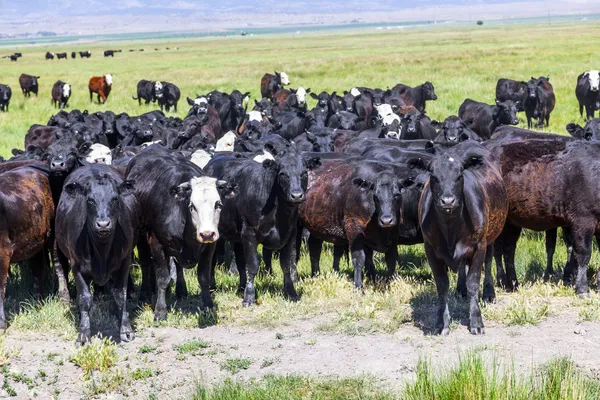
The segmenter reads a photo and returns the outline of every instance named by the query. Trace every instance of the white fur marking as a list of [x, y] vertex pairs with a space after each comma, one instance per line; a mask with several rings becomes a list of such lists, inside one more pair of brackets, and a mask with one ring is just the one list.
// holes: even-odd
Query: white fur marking
[[351, 94], [355, 97], [359, 96], [360, 94], [361, 96], [361, 92], [356, 88], [352, 88], [350, 91], [350, 95]]
[[[218, 228], [221, 210], [220, 207], [216, 207], [217, 202], [221, 201], [219, 193], [217, 189], [217, 179], [209, 177], [195, 177], [188, 183], [183, 183], [191, 188], [190, 203], [192, 222], [196, 230], [196, 241], [203, 243], [208, 243], [216, 241], [219, 237]], [[203, 233], [214, 234], [211, 240], [207, 240], [201, 236]]]
[[69, 97], [70, 95], [70, 85], [68, 84], [64, 84], [62, 89], [63, 93], [63, 97]]
[[202, 149], [199, 149], [194, 152], [191, 156], [190, 161], [201, 168], [204, 168], [212, 158], [212, 157], [209, 153]]
[[233, 151], [236, 136], [235, 132], [231, 131], [229, 131], [222, 137], [217, 141], [215, 151], [225, 151], [229, 152]]
[[273, 155], [270, 152], [262, 150], [262, 154], [258, 154], [252, 159], [256, 162], [261, 163], [265, 161], [266, 160], [275, 160]]
[[112, 157], [111, 150], [107, 146], [97, 143], [90, 146], [90, 152], [86, 156], [85, 161], [89, 163], [96, 163], [110, 165], [112, 164]]
[[594, 91], [598, 91], [600, 87], [600, 71], [596, 70], [592, 70], [590, 71], [586, 71], [589, 81], [591, 90]]
[[111, 86], [113, 82], [112, 76], [111, 74], [107, 74], [103, 77], [105, 77], [105, 81], [107, 85], [107, 86]]
[[281, 84], [284, 85], [289, 85], [290, 83], [290, 81], [288, 76], [285, 72], [281, 72], [280, 75]]
[[296, 96], [297, 100], [300, 105], [304, 105], [306, 101], [306, 97], [307, 93], [305, 89], [303, 87], [299, 87], [296, 92]]
[[263, 120], [263, 117], [262, 112], [258, 111], [251, 111], [249, 112], [248, 113], [248, 121], [257, 121], [259, 122]]

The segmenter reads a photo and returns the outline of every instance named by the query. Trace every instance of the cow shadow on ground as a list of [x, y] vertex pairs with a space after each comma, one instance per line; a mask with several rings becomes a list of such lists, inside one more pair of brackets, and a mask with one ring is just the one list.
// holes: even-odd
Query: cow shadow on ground
[[[418, 327], [426, 335], [432, 335], [437, 334], [436, 328], [438, 305], [438, 297], [435, 290], [430, 291], [428, 290], [419, 293], [411, 299], [410, 304], [412, 311], [412, 319], [414, 326]], [[455, 326], [456, 321], [460, 326], [468, 326], [469, 322], [469, 299], [458, 294], [454, 293], [449, 296], [449, 308], [451, 319], [451, 331]]]

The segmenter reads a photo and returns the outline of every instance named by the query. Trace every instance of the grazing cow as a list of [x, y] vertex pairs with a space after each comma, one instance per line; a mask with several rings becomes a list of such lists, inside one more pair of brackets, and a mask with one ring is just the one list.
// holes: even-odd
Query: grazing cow
[[25, 74], [21, 74], [19, 78], [19, 82], [23, 93], [25, 97], [30, 97], [31, 93], [34, 93], [37, 97], [38, 91], [38, 82], [39, 76], [34, 76]]
[[80, 313], [80, 324], [77, 342], [83, 344], [91, 338], [90, 321], [90, 313], [92, 298], [89, 286], [90, 282], [105, 287], [110, 281], [120, 326], [119, 333], [121, 341], [126, 342], [134, 339], [134, 333], [130, 323], [126, 307], [127, 297], [127, 286], [134, 247], [137, 241], [141, 209], [135, 197], [133, 183], [129, 181], [125, 181], [117, 171], [106, 165], [97, 164], [79, 168], [65, 181], [64, 190], [56, 210], [56, 242], [63, 254], [69, 259], [77, 290], [77, 301]]
[[52, 94], [52, 100], [54, 107], [58, 106], [61, 110], [62, 109], [67, 106], [68, 101], [71, 95], [71, 88], [69, 84], [59, 80], [53, 85]]
[[483, 140], [474, 132], [457, 116], [448, 116], [443, 122], [436, 138], [433, 142], [440, 143], [457, 143], [471, 139], [480, 142]]
[[569, 134], [577, 139], [591, 141], [600, 141], [600, 118], [595, 118], [588, 121], [583, 129], [580, 125], [573, 123], [569, 123], [566, 127], [566, 129]]
[[60, 59], [65, 59], [66, 61], [67, 57], [67, 53], [65, 52], [61, 52], [63, 53], [56, 53], [57, 58]]
[[449, 335], [450, 316], [448, 306], [448, 268], [462, 275], [466, 273], [466, 287], [470, 302], [469, 316], [470, 314], [469, 331], [475, 335], [484, 333], [484, 326], [479, 305], [479, 292], [482, 267], [485, 263], [485, 272], [483, 296], [484, 301], [491, 301], [495, 300], [494, 285], [491, 273], [492, 259], [494, 251], [493, 243], [502, 231], [507, 217], [508, 209], [508, 199], [500, 168], [487, 149], [474, 142], [464, 142], [436, 156], [429, 165], [430, 177], [424, 188], [419, 205], [419, 218], [425, 245], [425, 250], [436, 284], [439, 300], [438, 314], [435, 329], [438, 334]]
[[517, 81], [509, 79], [502, 78], [498, 80], [496, 87], [496, 100], [501, 102], [509, 100], [513, 101], [517, 106], [517, 111], [524, 111], [524, 107], [523, 100], [526, 90], [527, 82], [521, 81]]
[[90, 58], [91, 56], [91, 52], [89, 51], [80, 51], [79, 54], [81, 58]]
[[329, 160], [324, 162], [321, 167], [310, 172], [309, 177], [310, 185], [306, 195], [306, 202], [299, 206], [299, 218], [302, 224], [310, 233], [308, 244], [313, 275], [319, 273], [319, 259], [323, 241], [331, 242], [335, 245], [350, 249], [354, 266], [354, 283], [357, 288], [362, 288], [362, 272], [365, 262], [365, 246], [385, 253], [389, 270], [395, 269], [397, 253], [398, 225], [402, 223], [402, 199], [401, 192], [403, 187], [411, 184], [410, 174], [416, 175], [411, 169], [363, 159], [355, 160]]
[[106, 57], [111, 56], [109, 57], [114, 57], [114, 51], [112, 50], [105, 50], [103, 53], [104, 57]]
[[[51, 225], [54, 217], [54, 205], [48, 179], [48, 173], [41, 164], [10, 169], [10, 162], [1, 164], [3, 171], [0, 175], [0, 207], [1, 211], [0, 216], [0, 329], [4, 330], [7, 326], [4, 305], [7, 279], [10, 264], [30, 259], [34, 260], [30, 264], [33, 269], [34, 285], [34, 291], [39, 297], [44, 283], [44, 277], [48, 264], [47, 252], [50, 246]], [[17, 163], [12, 165], [21, 165]]]
[[240, 195], [235, 199], [225, 199], [218, 231], [223, 239], [233, 243], [236, 262], [240, 275], [240, 290], [244, 291], [243, 306], [249, 306], [256, 303], [254, 280], [258, 272], [259, 262], [257, 247], [260, 242], [267, 250], [280, 250], [280, 263], [284, 277], [284, 291], [291, 300], [299, 299], [293, 284], [297, 281], [296, 264], [296, 236], [299, 204], [304, 201], [308, 182], [307, 170], [317, 166], [318, 160], [305, 161], [299, 152], [289, 145], [278, 152], [270, 147], [266, 149], [275, 156], [275, 160], [265, 160], [262, 164], [252, 160], [232, 157], [214, 157], [204, 169], [208, 175], [237, 185]]
[[104, 104], [111, 90], [113, 81], [111, 74], [107, 74], [103, 76], [93, 76], [90, 80], [88, 85], [90, 96], [90, 101], [93, 102], [93, 93], [97, 93], [98, 97], [98, 103]]
[[432, 125], [432, 122], [428, 116], [416, 109], [412, 109], [405, 113], [402, 117], [402, 123], [400, 139], [403, 140], [411, 140], [422, 139], [433, 140], [437, 137], [437, 133], [435, 129]]
[[[158, 293], [155, 306], [155, 320], [165, 319], [167, 315], [166, 290], [170, 282], [169, 260], [170, 256], [179, 268], [197, 266], [198, 278], [204, 307], [212, 307], [213, 303], [211, 298], [209, 289], [211, 266], [215, 246], [220, 234], [219, 226], [223, 205], [227, 198], [235, 196], [237, 189], [234, 185], [205, 176], [200, 168], [182, 156], [158, 146], [151, 146], [134, 158], [129, 164], [125, 178], [135, 180], [136, 194], [142, 209], [142, 233], [138, 246], [143, 273], [142, 280], [142, 289], [146, 294], [150, 286], [148, 269], [154, 265]], [[177, 293], [183, 294], [185, 282], [182, 274], [177, 279]]]
[[55, 54], [50, 52], [46, 52], [45, 57], [46, 60], [53, 60], [55, 55]]
[[175, 112], [177, 112], [177, 104], [180, 98], [180, 92], [179, 88], [175, 85], [168, 82], [164, 82], [156, 81], [154, 86], [155, 96], [162, 112], [163, 106], [168, 113], [173, 106]]
[[275, 75], [269, 74], [268, 73], [263, 76], [261, 80], [261, 97], [263, 98], [272, 99], [274, 94], [277, 90], [281, 89], [285, 86], [291, 84], [288, 75], [284, 72], [275, 72]]
[[9, 111], [9, 107], [10, 101], [12, 95], [12, 91], [10, 87], [8, 85], [0, 84], [0, 111], [4, 112], [4, 111], [8, 112]]
[[138, 82], [137, 87], [137, 98], [132, 95], [132, 99], [137, 100], [140, 106], [141, 105], [142, 98], [145, 102], [145, 104], [149, 104], [151, 102], [156, 102], [155, 86], [155, 82], [143, 79]]
[[580, 116], [583, 116], [583, 112], [584, 106], [586, 111], [586, 119], [594, 119], [595, 110], [600, 110], [600, 71], [596, 70], [591, 71], [587, 71], [579, 75], [577, 79], [577, 83], [575, 92], [579, 105]]
[[71, 58], [74, 59], [76, 58], [76, 54], [78, 54], [74, 51], [72, 52], [71, 53]]
[[541, 77], [537, 79], [532, 77], [527, 83], [524, 97], [523, 98], [523, 106], [526, 113], [528, 128], [532, 129], [532, 118], [538, 118], [538, 127], [544, 127], [544, 122], [547, 127], [549, 123], [550, 114], [553, 110], [556, 102], [552, 86], [549, 82], [549, 78]]
[[4, 58], [8, 58], [12, 61], [15, 61], [16, 62], [20, 56], [17, 55], [17, 54], [14, 54], [10, 55], [1, 57]]
[[[514, 265], [515, 248], [522, 228], [538, 231], [546, 231], [561, 227], [568, 237], [573, 239], [572, 266], [576, 267], [575, 286], [577, 295], [588, 295], [587, 267], [591, 254], [593, 237], [600, 237], [600, 209], [596, 199], [600, 189], [595, 173], [600, 167], [600, 144], [578, 141], [567, 137], [564, 141], [559, 139], [549, 140], [489, 141], [485, 144], [500, 162], [509, 198], [508, 222], [503, 233], [503, 253], [506, 264], [506, 274], [497, 262], [498, 274], [501, 281], [510, 291], [518, 285]], [[565, 282], [569, 283], [573, 271], [565, 268]]]
[[425, 82], [424, 84], [413, 87], [401, 84], [397, 84], [392, 90], [398, 92], [407, 106], [413, 106], [421, 112], [425, 112], [426, 101], [433, 100], [437, 100], [437, 96], [435, 92], [433, 84], [430, 82]]
[[517, 110], [517, 105], [512, 100], [496, 101], [496, 105], [490, 105], [469, 99], [467, 99], [460, 105], [458, 117], [464, 121], [467, 126], [485, 140], [489, 139], [498, 127], [504, 125], [518, 125]]

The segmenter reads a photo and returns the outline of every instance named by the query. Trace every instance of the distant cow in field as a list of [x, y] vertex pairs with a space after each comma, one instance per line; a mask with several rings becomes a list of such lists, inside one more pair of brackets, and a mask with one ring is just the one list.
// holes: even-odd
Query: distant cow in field
[[523, 99], [523, 106], [525, 110], [528, 124], [528, 128], [532, 128], [532, 118], [538, 118], [538, 127], [548, 126], [549, 122], [550, 114], [554, 109], [556, 101], [552, 86], [549, 81], [549, 78], [544, 77], [536, 78], [538, 79], [532, 77], [527, 83], [525, 93]]
[[66, 106], [71, 95], [71, 88], [69, 84], [58, 80], [54, 85], [52, 91], [52, 100], [54, 107], [58, 106], [61, 109]]
[[71, 53], [71, 58], [74, 59], [76, 58], [76, 54], [78, 54], [74, 51], [72, 52]]
[[90, 94], [90, 101], [93, 101], [93, 93], [97, 93], [98, 97], [98, 102], [104, 104], [111, 90], [113, 81], [111, 74], [107, 74], [103, 76], [95, 76], [91, 78], [88, 85]]
[[502, 102], [507, 100], [511, 100], [516, 103], [518, 102], [518, 111], [524, 111], [523, 104], [523, 97], [525, 93], [525, 88], [527, 83], [523, 81], [517, 81], [509, 79], [502, 78], [498, 80], [496, 88], [496, 100]]
[[57, 58], [60, 59], [65, 59], [66, 61], [67, 57], [67, 53], [65, 52], [61, 52], [63, 53], [56, 53]]
[[586, 111], [586, 119], [594, 119], [595, 110], [600, 110], [600, 71], [596, 70], [586, 71], [578, 76], [576, 88], [575, 92], [579, 105], [580, 116], [583, 116], [583, 112], [584, 106]]
[[269, 74], [265, 74], [261, 80], [261, 97], [271, 99], [277, 90], [281, 89], [285, 86], [291, 84], [288, 75], [284, 72], [275, 72], [275, 75]]
[[19, 82], [23, 93], [25, 97], [30, 97], [30, 94], [33, 93], [37, 96], [38, 92], [38, 82], [39, 76], [34, 76], [25, 74], [21, 74], [19, 78]]
[[80, 51], [79, 53], [81, 58], [90, 58], [91, 54], [91, 52], [89, 51]]
[[8, 58], [12, 61], [17, 61], [19, 57], [15, 54], [11, 55], [1, 57], [3, 58]]
[[55, 54], [50, 52], [46, 52], [45, 57], [46, 60], [53, 60], [55, 55]]
[[180, 92], [179, 88], [175, 85], [168, 82], [164, 82], [156, 81], [154, 86], [154, 90], [156, 98], [161, 110], [162, 110], [163, 106], [168, 113], [173, 106], [175, 112], [177, 112], [177, 104], [180, 98]]
[[0, 84], [0, 111], [8, 111], [9, 109], [9, 105], [12, 94], [12, 90], [11, 89], [8, 85]]
[[469, 99], [467, 99], [460, 105], [458, 117], [464, 121], [467, 126], [485, 140], [490, 139], [495, 129], [502, 125], [518, 125], [517, 111], [517, 107], [516, 103], [510, 100], [500, 101], [497, 100], [495, 105], [490, 105]]
[[107, 50], [103, 52], [104, 57], [109, 57], [107, 56], [114, 57], [114, 51], [112, 50]]
[[391, 91], [398, 91], [407, 106], [413, 106], [421, 112], [425, 112], [426, 101], [433, 100], [437, 100], [437, 96], [433, 84], [430, 82], [425, 82], [424, 84], [413, 87], [401, 84], [397, 84]]

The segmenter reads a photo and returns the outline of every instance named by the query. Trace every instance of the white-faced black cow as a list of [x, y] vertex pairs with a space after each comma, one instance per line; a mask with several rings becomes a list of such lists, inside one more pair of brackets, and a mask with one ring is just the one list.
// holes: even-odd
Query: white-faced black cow
[[580, 115], [583, 116], [583, 109], [585, 108], [587, 120], [594, 118], [595, 111], [600, 109], [600, 71], [596, 70], [591, 70], [578, 75], [576, 89], [575, 91], [579, 106]]

